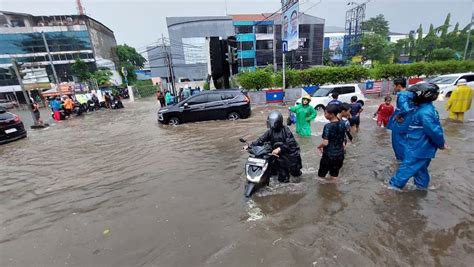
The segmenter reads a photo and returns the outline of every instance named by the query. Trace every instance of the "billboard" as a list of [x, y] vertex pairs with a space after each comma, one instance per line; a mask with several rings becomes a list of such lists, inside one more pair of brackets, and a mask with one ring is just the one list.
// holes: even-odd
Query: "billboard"
[[332, 61], [342, 61], [343, 59], [344, 40], [344, 36], [336, 36], [332, 37], [328, 37], [329, 39], [329, 43], [328, 48], [331, 53], [331, 57]]
[[282, 22], [282, 40], [287, 42], [288, 46], [288, 51], [294, 50], [298, 49], [299, 45], [299, 30], [298, 26], [299, 8], [299, 0], [282, 0], [282, 15], [283, 13]]

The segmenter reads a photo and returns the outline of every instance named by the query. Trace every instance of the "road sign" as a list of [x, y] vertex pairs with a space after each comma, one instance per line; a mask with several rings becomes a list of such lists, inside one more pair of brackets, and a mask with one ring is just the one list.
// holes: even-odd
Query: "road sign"
[[288, 53], [288, 42], [286, 41], [282, 41], [282, 49], [283, 53]]

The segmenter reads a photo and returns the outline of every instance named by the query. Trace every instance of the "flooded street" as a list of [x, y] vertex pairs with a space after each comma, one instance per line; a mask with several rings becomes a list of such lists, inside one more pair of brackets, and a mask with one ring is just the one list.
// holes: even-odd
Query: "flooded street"
[[181, 125], [177, 127], [159, 126], [156, 120], [157, 104], [152, 100], [133, 103], [118, 111], [102, 111], [59, 123], [47, 129], [35, 131], [29, 130], [27, 139], [0, 146], [0, 227], [0, 266], [315, 266], [471, 266], [474, 261], [474, 148], [474, 112], [467, 113], [465, 124], [447, 122], [441, 103], [437, 103], [448, 143], [453, 149], [439, 152], [430, 165], [431, 180], [429, 192], [396, 192], [387, 189], [384, 182], [390, 178], [397, 166], [391, 149], [390, 132], [377, 127], [371, 117], [381, 100], [369, 101], [362, 116], [361, 131], [355, 138], [354, 145], [349, 145], [339, 183], [326, 184], [316, 178], [320, 158], [316, 150], [324, 123], [321, 113], [312, 127], [314, 136], [305, 139], [297, 137], [302, 151], [304, 176], [284, 185], [272, 182], [271, 187], [262, 190], [247, 203], [243, 197], [244, 177], [243, 168], [247, 155], [238, 139], [242, 136], [252, 141], [265, 131], [265, 119], [270, 109], [281, 109], [286, 118], [287, 113], [282, 106], [254, 107], [252, 117], [246, 120], [205, 122]]

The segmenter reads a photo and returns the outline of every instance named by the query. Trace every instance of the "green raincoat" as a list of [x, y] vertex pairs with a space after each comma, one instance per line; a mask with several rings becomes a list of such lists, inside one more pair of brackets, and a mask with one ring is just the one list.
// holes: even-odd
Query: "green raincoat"
[[311, 128], [310, 123], [316, 118], [317, 114], [316, 110], [308, 104], [309, 105], [305, 105], [301, 104], [296, 106], [290, 107], [290, 111], [296, 114], [296, 132], [301, 136], [311, 136]]

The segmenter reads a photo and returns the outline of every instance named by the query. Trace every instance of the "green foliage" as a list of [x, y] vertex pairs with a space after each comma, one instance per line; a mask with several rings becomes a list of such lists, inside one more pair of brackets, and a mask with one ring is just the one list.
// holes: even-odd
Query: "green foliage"
[[456, 53], [456, 51], [450, 48], [437, 48], [439, 49], [434, 49], [432, 52], [431, 59], [434, 61], [439, 61], [450, 60], [455, 59]]
[[74, 63], [71, 66], [71, 68], [74, 74], [78, 77], [81, 82], [90, 79], [92, 75], [86, 62], [79, 58], [76, 58]]
[[249, 72], [241, 73], [237, 76], [238, 81], [243, 88], [259, 90], [264, 88], [268, 88], [272, 86], [272, 74], [269, 72], [263, 69], [257, 69], [257, 70], [253, 72]]
[[203, 90], [210, 90], [210, 83], [206, 81], [203, 86]]
[[141, 80], [137, 80], [134, 85], [134, 86], [137, 90], [140, 97], [148, 97], [153, 95], [157, 92], [156, 91], [160, 89], [159, 86], [155, 85], [153, 85], [151, 80], [145, 80], [139, 81]]
[[363, 48], [361, 52], [362, 55], [365, 60], [369, 60], [376, 61], [382, 63], [389, 63], [392, 56], [392, 51], [394, 50], [392, 46], [388, 40], [383, 35], [377, 34], [367, 34], [362, 37], [361, 44]]
[[109, 69], [103, 68], [104, 69], [100, 69], [91, 74], [91, 78], [95, 79], [97, 82], [98, 86], [110, 86], [113, 84], [110, 82], [110, 78], [113, 74]]
[[[302, 70], [287, 70], [287, 88], [298, 87], [302, 85], [336, 83], [350, 83], [361, 82], [368, 79], [392, 79], [398, 77], [411, 77], [424, 75], [428, 76], [471, 71], [474, 69], [474, 60], [459, 61], [453, 60], [448, 61], [424, 62], [419, 62], [411, 64], [380, 64], [370, 69], [359, 65], [348, 66], [344, 67], [318, 67]], [[242, 86], [246, 89], [254, 89], [259, 90], [264, 88], [277, 87], [281, 87], [282, 78], [280, 71], [276, 73], [272, 73], [262, 70], [258, 70], [255, 72], [248, 72], [239, 74], [238, 78]]]
[[119, 59], [120, 63], [125, 64], [127, 63], [137, 68], [143, 68], [146, 61], [146, 59], [140, 54], [134, 49], [136, 48], [131, 47], [126, 44], [122, 45], [118, 45], [116, 48], [116, 53]]
[[[409, 54], [411, 60], [416, 62], [425, 61], [429, 61], [450, 60], [455, 58], [459, 59], [463, 58], [466, 41], [468, 37], [468, 32], [470, 28], [470, 24], [469, 24], [461, 30], [459, 23], [456, 23], [451, 32], [451, 14], [448, 13], [444, 22], [441, 26], [435, 28], [431, 23], [427, 36], [423, 37], [423, 29], [421, 24], [417, 31], [417, 38], [414, 34], [410, 33], [409, 38], [404, 43], [400, 42], [395, 46], [394, 53], [395, 57], [397, 57], [402, 53]], [[469, 42], [472, 44], [468, 47], [467, 56], [467, 60], [470, 57], [474, 40], [474, 35], [471, 35]]]
[[[124, 79], [121, 69], [124, 68], [127, 70], [127, 79], [130, 84], [135, 84], [137, 77], [134, 69], [139, 69], [144, 67], [146, 60], [143, 56], [136, 51], [135, 48], [131, 47], [126, 44], [122, 45], [115, 46], [115, 51], [118, 57], [119, 61], [119, 68], [120, 66], [119, 72], [123, 79]], [[125, 83], [125, 79], [123, 82]]]
[[365, 31], [377, 34], [385, 37], [388, 36], [389, 30], [389, 24], [387, 20], [386, 21], [384, 15], [380, 14], [375, 17], [371, 18], [368, 20], [363, 22], [361, 26], [362, 30]]

